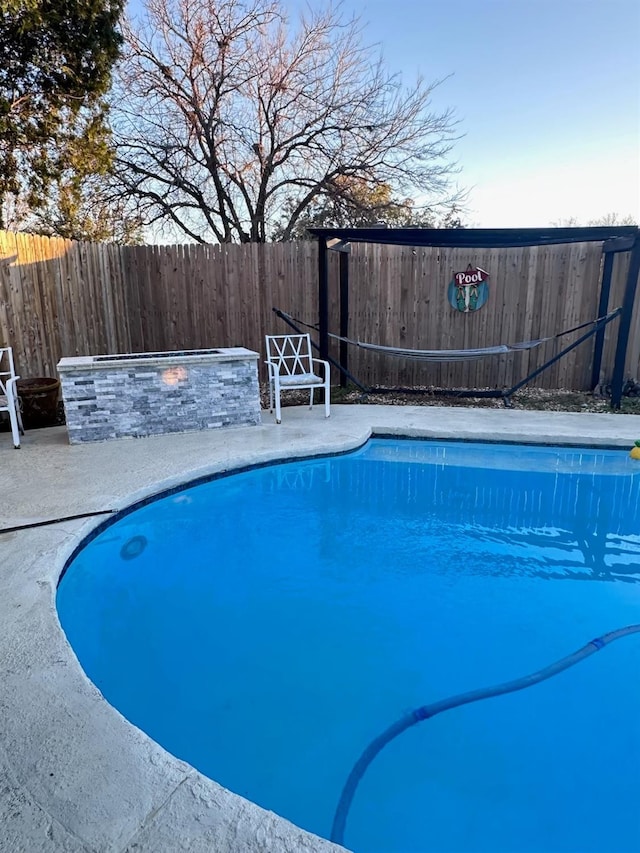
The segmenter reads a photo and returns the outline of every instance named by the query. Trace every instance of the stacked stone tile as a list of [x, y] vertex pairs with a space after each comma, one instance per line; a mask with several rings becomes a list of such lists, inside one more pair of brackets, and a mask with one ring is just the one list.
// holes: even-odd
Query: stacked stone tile
[[220, 350], [130, 355], [105, 358], [96, 357], [64, 358], [58, 364], [70, 444], [124, 437], [134, 437], [236, 426], [256, 425], [261, 422], [257, 365], [258, 353], [242, 348], [229, 348]]

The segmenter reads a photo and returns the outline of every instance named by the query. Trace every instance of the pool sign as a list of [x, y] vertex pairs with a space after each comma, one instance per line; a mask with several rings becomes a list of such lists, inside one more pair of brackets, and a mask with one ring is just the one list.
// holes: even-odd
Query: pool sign
[[478, 310], [486, 303], [488, 296], [488, 283], [489, 273], [479, 268], [475, 268], [469, 265], [466, 271], [454, 273], [453, 278], [448, 287], [448, 296], [451, 306], [461, 312], [472, 312]]

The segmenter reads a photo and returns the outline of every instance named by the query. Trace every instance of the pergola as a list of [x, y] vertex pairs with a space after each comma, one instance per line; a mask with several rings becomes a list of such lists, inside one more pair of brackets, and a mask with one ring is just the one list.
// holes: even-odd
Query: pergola
[[[608, 310], [614, 257], [618, 252], [631, 252], [630, 265], [621, 308], [612, 384], [611, 406], [620, 409], [624, 379], [624, 368], [640, 266], [640, 229], [635, 226], [603, 226], [579, 228], [485, 229], [361, 228], [313, 228], [308, 231], [318, 239], [318, 268], [319, 350], [321, 358], [327, 358], [329, 353], [329, 314], [328, 251], [340, 252], [339, 282], [340, 298], [340, 337], [348, 338], [349, 298], [349, 244], [357, 242], [416, 247], [462, 248], [487, 249], [566, 244], [580, 242], [601, 242], [604, 259], [600, 287], [598, 317], [604, 317]], [[602, 360], [605, 330], [604, 326], [596, 330], [592, 372], [592, 389], [598, 384]], [[347, 344], [341, 340], [339, 364], [343, 385], [349, 375]], [[536, 375], [556, 360], [558, 356], [536, 371]], [[583, 340], [584, 336], [569, 348], [573, 348]]]

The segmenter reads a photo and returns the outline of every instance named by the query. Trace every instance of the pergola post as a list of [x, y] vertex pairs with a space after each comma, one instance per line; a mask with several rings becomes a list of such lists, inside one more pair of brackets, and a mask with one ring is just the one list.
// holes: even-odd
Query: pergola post
[[[605, 252], [597, 318], [605, 316], [608, 311], [612, 274], [615, 256], [613, 252]], [[595, 339], [592, 369], [591, 390], [594, 391], [600, 382], [600, 377], [606, 329], [605, 325], [596, 332]]]
[[318, 279], [319, 341], [319, 354], [321, 359], [327, 360], [329, 352], [328, 325], [329, 313], [328, 282], [328, 261], [327, 238], [324, 236], [320, 236], [318, 242]]
[[615, 409], [620, 409], [624, 382], [624, 371], [633, 310], [638, 279], [640, 272], [640, 238], [636, 238], [631, 254], [630, 263], [622, 305], [612, 382], [611, 399], [611, 406]]
[[[339, 252], [339, 282], [340, 304], [339, 333], [341, 338], [348, 338], [349, 328], [349, 254], [346, 252]], [[339, 358], [340, 364], [343, 369], [340, 374], [340, 386], [344, 389], [347, 385], [347, 377], [346, 372], [348, 369], [348, 345], [345, 340], [340, 340], [340, 347]]]

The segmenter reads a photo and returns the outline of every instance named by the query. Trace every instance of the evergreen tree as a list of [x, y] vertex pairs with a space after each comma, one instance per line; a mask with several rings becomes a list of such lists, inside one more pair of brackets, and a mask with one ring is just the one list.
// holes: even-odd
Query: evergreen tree
[[87, 176], [87, 165], [91, 160], [93, 172], [99, 174], [109, 168], [111, 160], [104, 96], [110, 87], [112, 67], [119, 54], [122, 38], [117, 28], [125, 0], [0, 0], [0, 127], [0, 228], [4, 225], [2, 214], [3, 202], [8, 194], [25, 196], [31, 210], [46, 207], [51, 186], [64, 181], [70, 170], [80, 166], [79, 180]]

